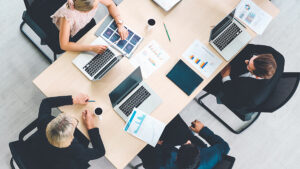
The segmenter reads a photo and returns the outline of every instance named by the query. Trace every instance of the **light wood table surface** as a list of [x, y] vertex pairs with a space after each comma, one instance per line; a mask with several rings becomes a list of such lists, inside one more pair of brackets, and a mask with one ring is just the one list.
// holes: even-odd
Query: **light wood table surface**
[[[211, 28], [232, 11], [239, 2], [239, 0], [184, 0], [169, 12], [164, 11], [151, 0], [124, 0], [119, 6], [122, 17], [127, 25], [145, 38], [134, 53], [138, 53], [142, 48], [152, 40], [156, 40], [163, 49], [171, 56], [168, 61], [144, 81], [162, 98], [162, 104], [150, 115], [166, 123], [167, 123], [181, 111], [212, 79], [217, 74], [218, 74], [227, 63], [208, 43], [209, 36]], [[128, 59], [124, 58], [115, 66], [99, 81], [93, 82], [88, 80], [71, 62], [80, 53], [74, 52], [66, 52], [55, 62], [39, 75], [33, 82], [47, 97], [52, 96], [76, 94], [80, 93], [85, 93], [89, 95], [91, 99], [96, 100], [96, 103], [90, 103], [86, 106], [66, 106], [59, 108], [64, 112], [73, 114], [81, 121], [81, 113], [85, 109], [93, 110], [96, 106], [100, 106], [103, 110], [103, 118], [100, 122], [96, 119], [99, 127], [101, 136], [105, 146], [107, 159], [117, 168], [124, 168], [137, 154], [146, 144], [142, 141], [130, 135], [123, 130], [125, 122], [113, 111], [108, 95], [112, 90], [134, 70]], [[202, 75], [187, 62], [184, 62], [187, 64], [204, 79], [203, 81], [189, 97], [165, 76], [181, 57], [182, 54], [195, 39], [199, 40], [207, 46], [212, 51], [224, 61], [210, 78], [206, 78]], [[279, 13], [279, 10], [267, 0], [254, 0], [254, 2], [274, 17]], [[102, 20], [82, 38], [78, 43], [87, 44], [91, 43], [96, 37], [94, 33], [100, 25]], [[148, 18], [153, 18], [157, 21], [155, 27], [149, 33], [145, 30]], [[163, 26], [163, 22], [166, 24], [172, 41], [170, 43]], [[82, 122], [77, 126], [87, 137], [87, 132]], [[252, 30], [248, 29], [252, 37], [257, 36]]]

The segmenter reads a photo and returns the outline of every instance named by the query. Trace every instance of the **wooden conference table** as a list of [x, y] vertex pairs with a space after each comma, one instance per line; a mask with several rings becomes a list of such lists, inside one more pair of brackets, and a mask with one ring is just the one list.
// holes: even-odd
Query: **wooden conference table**
[[[124, 20], [128, 26], [145, 38], [137, 49], [134, 54], [138, 53], [142, 48], [152, 40], [157, 41], [162, 48], [171, 56], [167, 62], [144, 81], [162, 98], [162, 103], [151, 115], [163, 122], [167, 123], [181, 111], [222, 69], [227, 63], [208, 43], [209, 36], [211, 28], [234, 9], [240, 0], [184, 0], [178, 4], [175, 8], [168, 12], [164, 12], [163, 10], [150, 0], [124, 0], [118, 7]], [[96, 100], [96, 103], [90, 103], [86, 106], [65, 106], [60, 108], [61, 111], [74, 114], [81, 121], [81, 113], [85, 109], [93, 110], [96, 106], [100, 106], [103, 110], [103, 118], [100, 122], [96, 119], [106, 150], [106, 158], [117, 168], [124, 168], [137, 154], [146, 144], [142, 141], [130, 135], [123, 130], [125, 123], [113, 110], [108, 96], [108, 94], [135, 69], [125, 57], [99, 81], [93, 82], [88, 80], [71, 62], [80, 53], [74, 52], [66, 52], [55, 62], [39, 75], [33, 82], [47, 97], [52, 96], [76, 94], [80, 93], [85, 93], [89, 95], [91, 99]], [[212, 51], [224, 61], [210, 78], [206, 78], [197, 71], [193, 66], [186, 62], [188, 65], [204, 79], [203, 81], [189, 97], [166, 77], [166, 75], [180, 58], [182, 54], [195, 39], [199, 40], [207, 46]], [[274, 17], [279, 13], [279, 10], [267, 0], [254, 0], [254, 2]], [[97, 37], [93, 35], [102, 22], [102, 20], [77, 43], [87, 44], [91, 43]], [[145, 31], [146, 23], [149, 18], [154, 18], [156, 22], [155, 28], [149, 32]], [[163, 27], [163, 22], [166, 24], [171, 37], [171, 43], [167, 38], [166, 33]], [[77, 126], [87, 137], [87, 132], [82, 122]], [[254, 32], [248, 29], [252, 37], [257, 36]]]

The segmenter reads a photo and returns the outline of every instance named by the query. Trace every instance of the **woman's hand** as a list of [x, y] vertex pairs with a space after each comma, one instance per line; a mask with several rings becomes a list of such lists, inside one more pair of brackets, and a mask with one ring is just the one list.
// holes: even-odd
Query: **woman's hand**
[[104, 52], [107, 48], [107, 46], [103, 45], [95, 45], [91, 46], [91, 51], [96, 52], [94, 53], [100, 54]]
[[76, 95], [78, 96], [73, 96], [73, 104], [83, 104], [83, 105], [87, 104], [88, 99], [89, 101], [89, 96], [85, 94], [81, 94], [83, 93]]
[[84, 110], [86, 111], [82, 112], [82, 118], [85, 125], [88, 131], [89, 130], [97, 127], [96, 126], [94, 123], [94, 115], [95, 117], [94, 113], [93, 113], [88, 110]]
[[118, 32], [122, 40], [125, 40], [128, 36], [128, 31], [123, 25], [119, 25], [121, 26], [118, 26]]

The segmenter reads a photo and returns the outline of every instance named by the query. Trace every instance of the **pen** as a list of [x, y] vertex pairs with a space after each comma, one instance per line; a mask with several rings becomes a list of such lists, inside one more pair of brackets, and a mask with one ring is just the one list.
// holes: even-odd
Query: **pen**
[[85, 102], [97, 102], [94, 100], [88, 100]]
[[163, 23], [164, 25], [165, 30], [169, 40], [171, 43], [171, 40], [167, 29], [165, 23]]

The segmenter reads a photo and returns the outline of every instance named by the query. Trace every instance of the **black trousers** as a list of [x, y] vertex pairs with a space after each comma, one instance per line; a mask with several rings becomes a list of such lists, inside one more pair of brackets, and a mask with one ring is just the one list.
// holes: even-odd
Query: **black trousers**
[[[189, 140], [194, 144], [195, 144], [201, 147], [207, 147], [207, 146], [204, 142], [194, 135], [187, 125], [180, 116], [181, 115], [177, 115], [166, 127], [163, 132], [159, 140], [163, 140], [163, 144], [164, 150], [165, 154], [164, 155], [168, 156], [168, 148], [175, 147], [173, 146], [181, 145], [185, 143]], [[158, 157], [157, 154], [158, 149], [153, 147], [149, 145], [147, 145], [138, 155], [141, 159], [143, 163], [144, 168], [156, 168], [152, 166], [157, 163], [157, 158], [165, 158], [163, 157]]]

